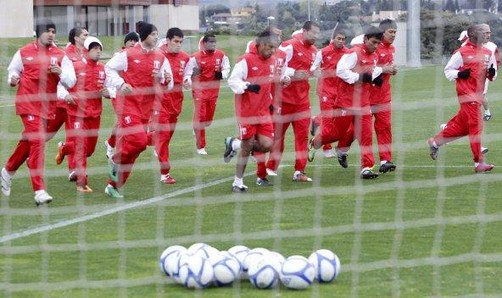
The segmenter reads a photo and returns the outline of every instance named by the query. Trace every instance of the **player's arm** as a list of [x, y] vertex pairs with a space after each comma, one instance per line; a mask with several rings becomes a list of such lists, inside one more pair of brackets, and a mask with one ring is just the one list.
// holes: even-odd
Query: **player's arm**
[[73, 97], [67, 89], [63, 86], [61, 82], [59, 82], [57, 86], [57, 98], [58, 100], [66, 102], [68, 104], [75, 104], [75, 101]]
[[315, 74], [316, 77], [320, 77], [321, 74], [320, 67], [322, 60], [322, 52], [320, 49], [316, 54], [315, 58], [310, 69], [310, 72]]
[[285, 61], [283, 70], [283, 74], [289, 77], [294, 77], [296, 69], [289, 67], [289, 61], [292, 59], [293, 55], [293, 46], [290, 44], [286, 45], [288, 46], [283, 46], [281, 45], [278, 49], [286, 53]]
[[445, 76], [449, 81], [453, 81], [459, 78], [459, 70], [463, 65], [463, 60], [461, 54], [457, 50], [452, 56], [445, 67], [444, 72]]
[[22, 62], [22, 60], [19, 49], [14, 55], [8, 67], [8, 83], [13, 87], [19, 84], [21, 73], [22, 73], [24, 68]]
[[187, 63], [187, 64], [184, 70], [184, 76], [183, 83], [185, 87], [186, 88], [190, 88], [192, 84], [192, 79], [191, 79], [194, 74], [194, 69], [198, 68], [197, 63], [195, 57], [192, 56]]
[[347, 53], [342, 56], [337, 65], [336, 75], [344, 81], [349, 84], [354, 84], [359, 81], [362, 75], [352, 70], [356, 66], [357, 62], [357, 54], [354, 52], [350, 53]]
[[170, 90], [174, 87], [174, 83], [172, 71], [169, 61], [168, 62], [167, 58], [164, 58], [163, 65], [162, 63], [160, 71], [161, 75], [161, 83], [163, 84], [167, 84], [168, 90]]
[[76, 81], [76, 76], [73, 64], [73, 62], [65, 55], [62, 60], [61, 65], [61, 73], [59, 76], [61, 84], [66, 88], [71, 88], [75, 85]]
[[228, 84], [232, 91], [236, 94], [242, 94], [246, 92], [247, 88], [250, 83], [246, 81], [248, 73], [247, 63], [245, 59], [241, 59], [238, 63], [236, 63], [228, 80]]
[[229, 58], [225, 55], [224, 54], [222, 61], [222, 75], [223, 79], [227, 79], [229, 75], [231, 67], [230, 66]]
[[108, 88], [115, 88], [116, 90], [120, 90], [126, 93], [132, 91], [132, 87], [124, 81], [124, 80], [119, 74], [119, 72], [127, 70], [127, 51], [122, 51], [116, 55], [111, 58], [105, 65], [105, 72], [106, 76], [105, 87]]

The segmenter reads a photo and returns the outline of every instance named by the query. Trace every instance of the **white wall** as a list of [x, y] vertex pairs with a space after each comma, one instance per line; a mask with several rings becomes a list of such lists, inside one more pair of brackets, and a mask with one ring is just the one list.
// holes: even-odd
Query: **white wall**
[[2, 1], [2, 6], [0, 10], [0, 18], [1, 22], [0, 31], [0, 38], [25, 37], [32, 37], [34, 28], [33, 21], [33, 0], [27, 0], [17, 1]]
[[172, 5], [151, 5], [149, 8], [149, 21], [158, 28], [160, 37], [164, 37], [168, 29], [172, 27], [178, 27], [183, 30], [188, 30], [199, 31], [199, 6], [195, 5], [183, 5], [175, 7]]

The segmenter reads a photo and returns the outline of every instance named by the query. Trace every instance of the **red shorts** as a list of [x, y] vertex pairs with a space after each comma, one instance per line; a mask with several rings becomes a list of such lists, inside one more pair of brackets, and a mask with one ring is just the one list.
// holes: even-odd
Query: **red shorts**
[[272, 123], [273, 122], [268, 122], [261, 124], [257, 124], [243, 125], [239, 124], [239, 129], [240, 139], [243, 140], [251, 139], [252, 138], [256, 136], [254, 135], [260, 135], [268, 137], [272, 139], [274, 135], [274, 127]]

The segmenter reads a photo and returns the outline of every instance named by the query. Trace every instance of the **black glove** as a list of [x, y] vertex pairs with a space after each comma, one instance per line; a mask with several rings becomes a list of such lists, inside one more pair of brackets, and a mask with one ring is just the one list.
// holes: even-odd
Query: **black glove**
[[253, 92], [257, 94], [259, 94], [259, 92], [261, 88], [261, 86], [257, 84], [251, 84], [247, 86], [247, 90], [251, 92]]
[[192, 76], [196, 76], [200, 75], [201, 72], [199, 67], [194, 67], [193, 70]]
[[374, 85], [378, 86], [382, 86], [383, 82], [382, 74], [381, 74], [372, 81]]
[[462, 79], [466, 79], [469, 78], [471, 71], [470, 69], [466, 69], [462, 71], [459, 71], [458, 74], [458, 78]]
[[490, 77], [494, 77], [496, 73], [496, 71], [494, 67], [493, 68], [493, 64], [492, 63], [489, 69], [488, 68], [488, 73]]
[[274, 108], [273, 104], [270, 104], [269, 107], [269, 111], [272, 115], [274, 112]]
[[223, 78], [222, 72], [220, 71], [215, 71], [214, 74], [214, 79], [217, 80], [222, 80]]
[[368, 83], [372, 83], [372, 74], [368, 73], [364, 73], [360, 75], [360, 80], [363, 82]]

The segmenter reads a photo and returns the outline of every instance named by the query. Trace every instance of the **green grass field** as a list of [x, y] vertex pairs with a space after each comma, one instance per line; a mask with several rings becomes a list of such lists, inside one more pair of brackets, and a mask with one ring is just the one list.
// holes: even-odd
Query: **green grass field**
[[[315, 180], [311, 183], [300, 184], [291, 182], [294, 161], [291, 132], [288, 136], [284, 159], [273, 187], [264, 189], [254, 185], [254, 163], [249, 164], [245, 181], [249, 188], [249, 194], [232, 194], [230, 190], [236, 161], [226, 164], [222, 160], [224, 136], [236, 134], [232, 93], [226, 85], [222, 88], [215, 121], [207, 131], [208, 157], [196, 156], [191, 127], [192, 102], [190, 94], [186, 93], [183, 113], [171, 144], [172, 174], [178, 182], [174, 185], [162, 185], [159, 181], [158, 164], [150, 148], [142, 153], [124, 190], [125, 199], [116, 202], [104, 194], [107, 169], [103, 142], [110, 132], [114, 119], [109, 103], [105, 102], [101, 135], [95, 154], [90, 159], [89, 179], [93, 194], [77, 195], [73, 184], [67, 181], [66, 163], [59, 167], [54, 164], [57, 142], [64, 139], [63, 131], [47, 144], [46, 178], [49, 193], [55, 198], [49, 207], [35, 208], [27, 169], [24, 165], [14, 177], [11, 197], [0, 200], [1, 255], [0, 259], [0, 297], [349, 297], [417, 297], [440, 296], [496, 297], [502, 295], [502, 236], [501, 170], [497, 167], [489, 174], [475, 174], [470, 150], [466, 138], [442, 147], [438, 161], [431, 161], [426, 139], [437, 132], [438, 126], [456, 113], [458, 107], [453, 84], [444, 78], [442, 66], [425, 66], [419, 69], [401, 69], [393, 81], [394, 95], [394, 162], [398, 165], [397, 171], [370, 181], [359, 180], [359, 151], [356, 143], [350, 152], [348, 169], [341, 168], [335, 159], [324, 159], [320, 151], [314, 162], [308, 165], [306, 173]], [[307, 256], [318, 248], [332, 249], [341, 259], [342, 272], [333, 284], [316, 284], [304, 291], [255, 289], [246, 281], [224, 288], [210, 288], [199, 291], [184, 289], [163, 276], [158, 267], [158, 257], [167, 246], [178, 244], [187, 247], [196, 242], [205, 242], [221, 250], [238, 244], [275, 250], [286, 256], [297, 254]], [[3, 83], [0, 87], [0, 164], [4, 164], [14, 147], [21, 130], [20, 119], [14, 114], [13, 91], [7, 86], [5, 70], [15, 50], [28, 40], [15, 39], [2, 43], [0, 50], [0, 72]], [[497, 81], [490, 85], [492, 120], [485, 122], [484, 146], [489, 147], [487, 162], [502, 166], [502, 134], [498, 131], [502, 121], [501, 83]], [[218, 37], [220, 47], [229, 53], [231, 61], [242, 52], [248, 37]], [[121, 42], [116, 39], [104, 38], [106, 54], [111, 55]], [[312, 94], [313, 114], [318, 112], [317, 98]]]

